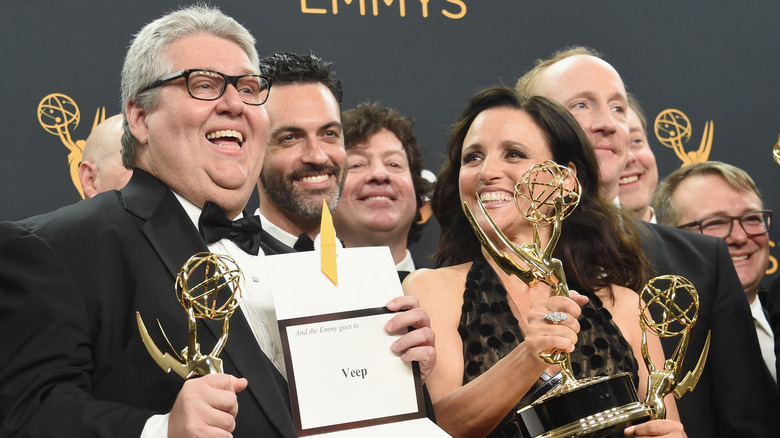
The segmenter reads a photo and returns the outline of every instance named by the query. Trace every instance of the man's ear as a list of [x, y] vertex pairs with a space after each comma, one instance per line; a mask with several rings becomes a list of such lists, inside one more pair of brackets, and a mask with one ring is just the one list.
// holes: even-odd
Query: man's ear
[[131, 133], [138, 141], [142, 145], [148, 144], [148, 126], [146, 122], [146, 111], [142, 109], [139, 105], [132, 101], [129, 101], [126, 106], [126, 112], [125, 112], [129, 128]]
[[86, 198], [92, 198], [99, 192], [96, 183], [96, 177], [97, 173], [94, 164], [88, 161], [82, 161], [79, 165], [78, 171], [79, 173], [79, 178], [82, 190]]

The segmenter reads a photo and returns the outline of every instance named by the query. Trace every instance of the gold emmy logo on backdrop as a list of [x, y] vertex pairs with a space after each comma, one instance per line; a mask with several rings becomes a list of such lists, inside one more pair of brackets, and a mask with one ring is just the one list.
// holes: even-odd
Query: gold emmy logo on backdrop
[[[533, 241], [520, 244], [511, 241], [495, 223], [477, 195], [477, 203], [490, 228], [504, 246], [510, 250], [527, 268], [520, 265], [506, 252], [499, 249], [477, 222], [468, 204], [464, 202], [465, 213], [484, 249], [501, 269], [509, 275], [515, 275], [531, 287], [541, 282], [550, 286], [554, 295], [570, 297], [561, 261], [551, 256], [561, 233], [562, 222], [578, 205], [581, 194], [581, 187], [575, 175], [566, 167], [548, 161], [532, 166], [514, 187], [515, 207], [533, 225]], [[517, 411], [516, 415], [524, 433], [534, 437], [560, 438], [567, 437], [603, 437], [605, 433], [618, 433], [627, 426], [649, 420], [653, 414], [652, 408], [639, 400], [629, 373], [620, 373], [613, 376], [576, 380], [573, 375], [569, 354], [563, 351], [554, 350], [540, 354], [548, 363], [557, 364], [561, 367], [561, 384], [531, 404]], [[553, 225], [550, 241], [543, 246], [539, 234], [540, 227]], [[544, 317], [552, 322], [565, 320], [566, 315], [553, 312]]]
[[681, 168], [693, 163], [707, 161], [711, 151], [714, 129], [713, 121], [709, 121], [705, 123], [704, 131], [702, 137], [698, 150], [694, 151], [685, 151], [684, 145], [690, 138], [692, 134], [692, 130], [690, 120], [682, 111], [675, 109], [667, 109], [658, 114], [654, 123], [655, 134], [660, 143], [669, 148], [673, 149], [678, 158], [682, 161]]
[[[769, 260], [769, 264], [767, 270], [765, 271], [765, 275], [771, 275], [776, 273], [778, 269], [778, 261], [776, 257], [770, 253]], [[775, 248], [776, 246], [775, 242], [771, 241], [770, 239], [768, 243], [770, 248]]]
[[[642, 330], [642, 355], [649, 371], [647, 395], [645, 403], [654, 408], [657, 419], [666, 419], [666, 408], [663, 398], [672, 392], [678, 400], [687, 392], [693, 390], [703, 371], [709, 349], [711, 332], [708, 335], [702, 352], [695, 368], [681, 379], [682, 366], [689, 344], [690, 332], [698, 319], [699, 301], [696, 289], [686, 278], [675, 275], [663, 275], [651, 279], [640, 293], [639, 317]], [[662, 366], [653, 363], [649, 355], [647, 345], [647, 331], [657, 336], [667, 338], [680, 336], [681, 338], [671, 358], [666, 359]], [[656, 322], [652, 318], [651, 313], [661, 313], [660, 321]], [[682, 306], [678, 305], [680, 301], [688, 302]], [[659, 312], [653, 312], [655, 307]]]
[[[40, 102], [37, 109], [37, 116], [40, 124], [46, 132], [59, 137], [61, 141], [69, 150], [67, 158], [72, 182], [82, 198], [84, 197], [78, 173], [78, 167], [82, 159], [83, 150], [86, 140], [81, 139], [73, 141], [71, 133], [71, 129], [77, 128], [80, 122], [80, 109], [73, 99], [62, 93], [53, 93], [44, 97]], [[92, 130], [105, 119], [105, 107], [96, 110], [95, 118], [92, 126]]]
[[[228, 338], [229, 320], [238, 306], [241, 293], [240, 283], [244, 276], [230, 256], [209, 253], [196, 253], [182, 267], [176, 279], [175, 291], [178, 299], [187, 314], [188, 322], [188, 344], [178, 355], [168, 339], [159, 321], [158, 325], [171, 353], [162, 353], [149, 334], [138, 311], [136, 315], [141, 338], [149, 353], [158, 365], [167, 372], [173, 371], [185, 379], [196, 375], [200, 376], [223, 372], [222, 360], [218, 358]], [[223, 320], [222, 334], [210, 353], [206, 355], [201, 353], [197, 337], [197, 319]]]
[[778, 139], [778, 140], [774, 146], [772, 154], [775, 161], [779, 164], [780, 164], [780, 136], [779, 134]]

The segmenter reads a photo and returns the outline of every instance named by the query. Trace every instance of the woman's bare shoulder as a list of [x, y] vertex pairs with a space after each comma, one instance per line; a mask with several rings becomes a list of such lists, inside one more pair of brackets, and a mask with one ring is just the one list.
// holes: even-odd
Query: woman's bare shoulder
[[416, 295], [423, 295], [437, 291], [441, 291], [463, 293], [462, 287], [459, 291], [455, 286], [460, 286], [465, 284], [465, 278], [472, 263], [466, 263], [458, 265], [434, 269], [419, 269], [414, 271], [407, 276], [403, 283], [403, 287], [407, 294]]

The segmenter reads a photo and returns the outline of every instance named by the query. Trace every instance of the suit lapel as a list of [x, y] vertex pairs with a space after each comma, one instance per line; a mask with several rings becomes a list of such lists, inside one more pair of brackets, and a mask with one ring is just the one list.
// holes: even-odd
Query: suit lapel
[[121, 192], [124, 205], [126, 210], [141, 220], [140, 230], [157, 253], [171, 275], [175, 279], [184, 263], [195, 253], [208, 251], [207, 247], [176, 197], [163, 183], [144, 171], [136, 169], [130, 183]]
[[297, 252], [296, 250], [286, 245], [274, 237], [270, 234], [263, 228], [261, 236], [261, 248], [265, 255], [273, 255], [290, 253]]
[[658, 230], [659, 225], [653, 224], [649, 224], [634, 218], [640, 237], [640, 245], [642, 250], [649, 262], [651, 271], [648, 276], [652, 277], [672, 273], [672, 268], [667, 250], [662, 238]]
[[[178, 275], [184, 263], [193, 255], [199, 252], [208, 252], [208, 248], [182, 206], [171, 190], [160, 181], [140, 169], [136, 169], [130, 184], [121, 191], [126, 210], [141, 220], [140, 230], [160, 257], [173, 279]], [[250, 383], [248, 388], [261, 408], [284, 436], [296, 437], [290, 413], [286, 382], [270, 361], [260, 349], [243, 314], [239, 310], [230, 321], [230, 333], [221, 357], [232, 363], [241, 376], [247, 378]], [[211, 337], [203, 345], [213, 345], [222, 334], [222, 321], [201, 320], [199, 327], [206, 327], [198, 332], [199, 338], [207, 339], [206, 333]], [[271, 381], [277, 384], [270, 387]]]

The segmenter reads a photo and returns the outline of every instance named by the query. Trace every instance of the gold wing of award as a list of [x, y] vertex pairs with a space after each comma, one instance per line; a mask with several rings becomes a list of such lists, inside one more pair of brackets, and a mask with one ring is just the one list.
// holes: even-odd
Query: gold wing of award
[[[241, 293], [241, 283], [243, 276], [235, 261], [228, 256], [209, 253], [199, 253], [192, 256], [182, 267], [177, 277], [175, 291], [178, 299], [187, 314], [188, 332], [188, 345], [182, 349], [180, 354], [176, 352], [158, 320], [160, 331], [167, 344], [169, 352], [163, 353], [154, 342], [147, 329], [139, 312], [136, 317], [142, 341], [150, 355], [159, 366], [168, 373], [172, 371], [185, 379], [196, 376], [223, 372], [222, 361], [218, 357], [227, 341], [229, 328], [229, 320], [238, 306]], [[209, 354], [202, 354], [197, 335], [197, 319], [223, 320], [222, 333]]]
[[686, 392], [693, 391], [700, 378], [704, 368], [708, 354], [711, 337], [711, 332], [709, 332], [706, 339], [704, 347], [696, 366], [693, 371], [689, 371], [686, 375], [680, 382], [674, 390], [674, 394], [677, 399], [680, 399]]

